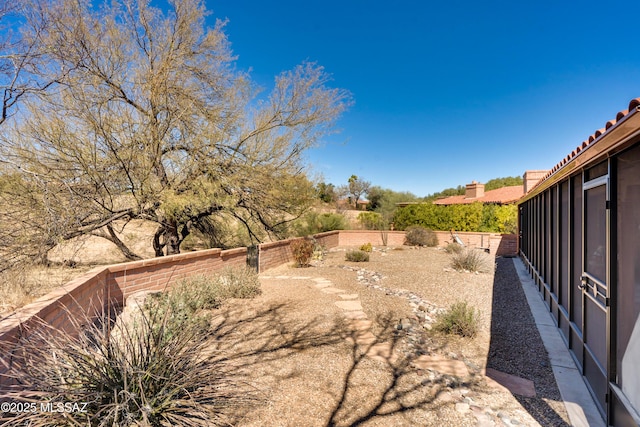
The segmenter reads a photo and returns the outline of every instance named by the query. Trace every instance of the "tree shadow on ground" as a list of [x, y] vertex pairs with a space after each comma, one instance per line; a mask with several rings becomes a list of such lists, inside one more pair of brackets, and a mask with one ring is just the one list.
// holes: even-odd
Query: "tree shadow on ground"
[[533, 381], [535, 386], [536, 397], [526, 397], [512, 393], [517, 400], [533, 417], [542, 426], [565, 426], [569, 425], [547, 401], [561, 402], [561, 398], [550, 363], [549, 358], [530, 310], [512, 259], [508, 258], [496, 258], [497, 269], [494, 276], [491, 327], [491, 339], [486, 367]]
[[[233, 374], [237, 376], [238, 382], [251, 382], [251, 375], [262, 369], [277, 377], [276, 382], [301, 379], [310, 390], [306, 392], [322, 394], [324, 407], [319, 409], [321, 419], [315, 419], [313, 424], [329, 427], [354, 427], [372, 420], [396, 420], [395, 416], [414, 416], [415, 412], [435, 410], [450, 403], [438, 398], [443, 391], [458, 387], [469, 387], [477, 378], [473, 374], [464, 379], [415, 368], [413, 362], [423, 353], [404, 349], [403, 332], [397, 329], [398, 319], [380, 317], [374, 320], [375, 335], [365, 342], [361, 330], [356, 330], [343, 318], [337, 317], [328, 321], [326, 317], [311, 318], [302, 323], [297, 319], [291, 319], [287, 313], [290, 308], [286, 303], [266, 307], [249, 314], [241, 308], [228, 310], [213, 322], [212, 339], [220, 353], [219, 361], [235, 367]], [[296, 358], [306, 351], [311, 353], [329, 346], [330, 356], [343, 362], [339, 374], [331, 378], [331, 385], [322, 390], [312, 389], [315, 380], [310, 378], [294, 378], [301, 373], [293, 373], [287, 370], [275, 374], [272, 363], [296, 366]], [[229, 421], [234, 425], [256, 407], [241, 409]], [[266, 403], [266, 391], [256, 388], [256, 406]], [[328, 363], [332, 361], [313, 359], [314, 354], [309, 361], [316, 364]]]

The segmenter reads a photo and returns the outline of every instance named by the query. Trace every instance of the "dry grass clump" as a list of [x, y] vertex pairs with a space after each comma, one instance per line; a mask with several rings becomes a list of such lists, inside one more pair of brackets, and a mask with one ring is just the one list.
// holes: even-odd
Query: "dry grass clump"
[[444, 313], [439, 316], [435, 325], [435, 329], [447, 334], [455, 334], [464, 337], [473, 337], [477, 334], [479, 327], [478, 325], [480, 317], [479, 312], [474, 308], [470, 306], [465, 302], [460, 302], [454, 304]]
[[445, 252], [449, 253], [450, 254], [459, 254], [464, 248], [460, 244], [453, 242], [449, 242], [444, 248]]
[[63, 266], [53, 266], [49, 267], [36, 265], [20, 265], [0, 272], [0, 317], [2, 317], [2, 313], [8, 313], [18, 308], [30, 303], [49, 292], [55, 288], [63, 285], [76, 276], [89, 270], [92, 267], [86, 266], [82, 266], [75, 268], [71, 268]]
[[459, 252], [452, 255], [452, 265], [454, 269], [461, 271], [476, 272], [480, 273], [489, 272], [495, 267], [489, 255], [482, 251], [477, 249], [464, 248]]

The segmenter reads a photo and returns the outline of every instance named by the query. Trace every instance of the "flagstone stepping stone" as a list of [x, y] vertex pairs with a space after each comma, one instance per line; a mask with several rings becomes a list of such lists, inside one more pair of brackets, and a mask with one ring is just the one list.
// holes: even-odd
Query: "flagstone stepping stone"
[[367, 330], [372, 326], [372, 322], [371, 320], [361, 319], [357, 319], [355, 320], [351, 320], [349, 323], [349, 327], [354, 330]]
[[396, 362], [397, 356], [393, 354], [392, 348], [391, 344], [382, 342], [382, 343], [373, 344], [367, 353], [367, 356], [375, 360], [392, 363]]
[[526, 397], [536, 397], [535, 386], [533, 381], [495, 370], [491, 368], [487, 368], [485, 373], [488, 385], [500, 389], [505, 389], [511, 393]]
[[422, 355], [412, 362], [414, 366], [420, 369], [430, 369], [437, 372], [462, 378], [466, 377], [470, 374], [467, 367], [463, 361], [451, 359], [438, 355]]
[[327, 283], [318, 283], [314, 285], [315, 287], [319, 289], [331, 287], [332, 285], [333, 284], [329, 282]]
[[360, 311], [364, 310], [359, 300], [356, 300], [352, 301], [338, 301], [334, 303], [340, 308], [346, 311]]
[[367, 319], [367, 316], [365, 312], [361, 310], [359, 311], [345, 311], [344, 316], [348, 319]]
[[321, 292], [331, 294], [336, 294], [344, 292], [344, 290], [332, 287], [326, 287], [320, 289]]
[[353, 300], [358, 299], [359, 295], [357, 294], [342, 294], [338, 296], [344, 300]]

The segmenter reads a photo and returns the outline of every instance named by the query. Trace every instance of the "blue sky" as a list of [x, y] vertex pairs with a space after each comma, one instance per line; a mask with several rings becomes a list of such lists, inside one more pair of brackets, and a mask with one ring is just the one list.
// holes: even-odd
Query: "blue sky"
[[308, 160], [314, 172], [322, 175], [327, 183], [344, 184], [353, 173], [377, 185], [422, 196], [476, 180], [482, 182], [495, 177], [522, 175], [526, 169], [550, 169], [590, 135], [627, 106], [631, 99], [640, 96], [640, 48], [637, 41], [637, 18], [640, 14], [640, 2], [611, 3], [588, 1], [476, 1], [452, 0], [445, 2], [409, 0], [390, 2], [355, 0], [294, 1], [224, 0], [206, 2], [212, 18], [229, 19], [226, 29], [240, 69], [248, 70], [258, 83], [268, 88], [277, 74], [307, 60], [319, 63], [333, 76], [335, 86], [350, 90], [356, 103], [338, 123], [341, 133], [327, 137], [323, 146], [308, 153]]

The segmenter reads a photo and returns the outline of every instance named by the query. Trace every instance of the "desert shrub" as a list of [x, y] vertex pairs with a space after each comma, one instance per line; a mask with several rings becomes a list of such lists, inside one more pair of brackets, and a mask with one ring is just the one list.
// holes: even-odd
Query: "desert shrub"
[[444, 313], [439, 316], [434, 326], [436, 330], [449, 334], [454, 334], [466, 337], [473, 337], [478, 333], [479, 313], [476, 309], [470, 306], [465, 302], [460, 302], [454, 304]]
[[460, 253], [463, 249], [463, 248], [460, 244], [453, 242], [447, 244], [444, 248], [446, 252], [452, 254], [456, 254]]
[[311, 260], [314, 253], [314, 244], [313, 240], [308, 238], [294, 240], [290, 245], [293, 257], [298, 267], [302, 267], [309, 266]]
[[433, 247], [438, 245], [438, 239], [436, 234], [432, 230], [419, 226], [411, 226], [406, 229], [405, 234], [405, 241], [407, 245], [424, 246]]
[[249, 299], [261, 294], [261, 290], [258, 275], [256, 271], [246, 266], [239, 267], [228, 267], [223, 269], [216, 277], [216, 281], [223, 299], [234, 298]]
[[491, 271], [493, 264], [490, 256], [481, 250], [468, 248], [464, 248], [459, 252], [452, 255], [452, 266], [457, 270], [476, 272], [487, 272]]
[[173, 334], [185, 327], [195, 326], [204, 329], [208, 327], [210, 316], [208, 310], [219, 308], [226, 299], [233, 298], [253, 298], [261, 293], [257, 272], [245, 266], [241, 267], [229, 267], [214, 275], [207, 276], [203, 275], [192, 276], [179, 282], [168, 292], [152, 294], [145, 300], [145, 311], [152, 319], [170, 312], [172, 320], [170, 324], [163, 327], [166, 333]]
[[359, 249], [361, 250], [359, 251], [368, 252], [368, 253], [372, 252], [373, 248], [371, 243], [368, 243], [361, 245]]
[[367, 230], [381, 230], [387, 227], [383, 217], [380, 213], [374, 212], [360, 212], [357, 217], [358, 222]]
[[367, 252], [361, 251], [348, 251], [345, 255], [345, 259], [346, 261], [357, 262], [365, 262], [369, 261], [369, 255]]
[[252, 393], [245, 384], [232, 376], [219, 353], [211, 350], [212, 343], [206, 332], [194, 325], [182, 325], [178, 333], [166, 333], [166, 328], [174, 328], [172, 316], [167, 312], [160, 316], [153, 316], [141, 311], [135, 322], [116, 322], [112, 325], [106, 317], [99, 323], [85, 316], [73, 328], [81, 332], [79, 336], [72, 336], [43, 323], [16, 347], [11, 368], [7, 374], [26, 390], [38, 391], [31, 396], [28, 391], [12, 398], [17, 401], [32, 402], [55, 405], [67, 402], [87, 403], [83, 411], [64, 412], [40, 411], [19, 414], [7, 425], [19, 425], [148, 426], [173, 425], [192, 426], [229, 425], [229, 420], [225, 415], [232, 407], [246, 404], [253, 400]]

